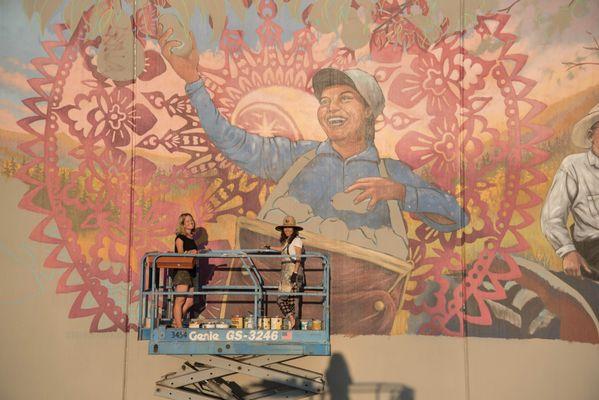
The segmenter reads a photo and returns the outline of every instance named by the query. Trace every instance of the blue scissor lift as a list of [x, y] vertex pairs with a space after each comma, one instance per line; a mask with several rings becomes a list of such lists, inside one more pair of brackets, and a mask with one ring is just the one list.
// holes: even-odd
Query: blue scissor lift
[[[323, 393], [325, 384], [322, 374], [290, 365], [285, 362], [307, 356], [330, 356], [329, 286], [330, 278], [330, 267], [328, 257], [320, 253], [308, 252], [303, 255], [306, 262], [319, 262], [322, 279], [316, 286], [305, 286], [303, 292], [291, 293], [279, 292], [277, 286], [266, 284], [261, 273], [254, 260], [277, 262], [282, 258], [280, 253], [258, 249], [242, 250], [211, 250], [199, 254], [149, 253], [143, 257], [140, 272], [140, 296], [138, 340], [148, 340], [150, 355], [173, 355], [185, 360], [180, 370], [166, 375], [156, 383], [155, 394], [161, 397], [179, 400], [214, 399], [296, 399]], [[176, 293], [158, 278], [165, 268], [191, 267], [198, 259], [219, 259], [229, 261], [224, 266], [231, 271], [236, 270], [250, 278], [243, 281], [251, 284], [223, 285], [202, 285], [199, 291], [188, 292], [187, 295], [224, 296], [228, 299], [252, 297], [253, 326], [258, 328], [258, 321], [264, 315], [269, 296], [287, 295], [316, 298], [322, 303], [322, 330], [312, 330], [236, 329], [173, 328], [163, 322], [166, 306]], [[264, 384], [261, 390], [253, 393], [241, 390], [235, 379], [243, 375], [258, 379]], [[222, 321], [230, 323], [230, 318]]]

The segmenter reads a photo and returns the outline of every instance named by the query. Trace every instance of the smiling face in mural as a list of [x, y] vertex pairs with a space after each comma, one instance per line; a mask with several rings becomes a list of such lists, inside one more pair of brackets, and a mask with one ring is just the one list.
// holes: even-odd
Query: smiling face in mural
[[362, 143], [365, 139], [365, 128], [367, 119], [371, 115], [371, 111], [364, 101], [360, 94], [352, 87], [345, 85], [334, 85], [323, 90], [320, 100], [320, 105], [317, 113], [319, 122], [329, 139], [334, 142], [355, 143]]

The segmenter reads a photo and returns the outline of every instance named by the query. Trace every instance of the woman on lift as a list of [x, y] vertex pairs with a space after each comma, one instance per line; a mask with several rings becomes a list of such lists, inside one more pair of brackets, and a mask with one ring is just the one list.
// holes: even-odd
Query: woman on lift
[[[179, 216], [176, 232], [175, 245], [175, 252], [179, 253], [194, 254], [198, 254], [198, 248], [194, 240], [195, 222], [191, 214], [184, 213]], [[196, 273], [195, 268], [190, 271], [185, 269], [170, 269], [170, 274], [173, 286], [176, 292], [188, 292], [193, 285], [193, 278]], [[193, 296], [176, 295], [173, 310], [173, 326], [176, 328], [183, 328], [182, 319], [193, 305]]]
[[[281, 276], [279, 286], [279, 291], [291, 293], [300, 291], [304, 283], [303, 263], [302, 258], [303, 244], [298, 232], [304, 228], [296, 225], [295, 219], [291, 216], [286, 216], [283, 220], [283, 224], [274, 228], [281, 232], [280, 241], [280, 246], [266, 246], [267, 248], [281, 252], [284, 256], [281, 262]], [[296, 322], [296, 300], [297, 296], [283, 296], [278, 296], [277, 303], [287, 322], [288, 329], [294, 329]]]

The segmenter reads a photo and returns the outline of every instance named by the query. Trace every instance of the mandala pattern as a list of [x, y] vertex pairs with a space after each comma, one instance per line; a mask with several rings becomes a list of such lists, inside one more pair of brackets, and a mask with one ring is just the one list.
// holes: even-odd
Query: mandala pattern
[[[425, 53], [420, 50], [412, 51], [415, 57], [411, 64], [413, 73], [398, 74], [391, 84], [390, 100], [408, 108], [424, 103], [430, 118], [429, 132], [409, 132], [399, 140], [396, 149], [398, 155], [416, 168], [427, 168], [435, 182], [461, 199], [471, 218], [471, 223], [461, 232], [441, 234], [421, 225], [416, 230], [417, 239], [412, 242], [418, 265], [414, 287], [409, 293], [415, 296], [423, 292], [425, 279], [432, 279], [439, 284], [435, 305], [407, 303], [411, 313], [425, 312], [431, 319], [421, 327], [421, 333], [454, 335], [464, 335], [465, 324], [492, 325], [492, 316], [485, 300], [505, 299], [504, 282], [520, 277], [520, 269], [510, 255], [526, 250], [530, 245], [519, 231], [535, 221], [529, 211], [543, 201], [531, 189], [547, 179], [536, 169], [549, 155], [536, 146], [551, 135], [551, 131], [531, 122], [546, 106], [527, 96], [536, 83], [518, 74], [528, 59], [525, 55], [509, 53], [516, 36], [503, 32], [509, 16], [499, 15], [479, 17], [476, 31], [481, 40], [491, 37], [504, 43], [495, 60], [488, 60], [472, 55], [459, 44], [461, 35], [447, 36]], [[503, 132], [489, 126], [483, 111], [491, 99], [478, 94], [493, 89], [503, 97], [507, 122]], [[493, 189], [501, 196], [496, 210], [488, 204], [498, 202], [482, 198], [482, 194]], [[462, 284], [452, 290], [443, 275], [458, 274]], [[468, 255], [470, 246], [484, 242], [483, 250], [475, 256]], [[505, 260], [505, 267], [500, 270], [492, 267], [493, 260], [498, 258]], [[517, 200], [523, 193], [528, 200], [523, 202]], [[489, 176], [504, 178], [502, 184]], [[525, 140], [522, 134], [525, 130], [531, 133]]]
[[[180, 194], [193, 187], [196, 199], [193, 210], [200, 223], [213, 222], [221, 215], [239, 216], [257, 212], [273, 184], [246, 174], [221, 155], [208, 140], [186, 95], [151, 85], [170, 72], [159, 54], [140, 36], [146, 61], [140, 84], [107, 80], [97, 72], [94, 55], [99, 43], [82, 39], [87, 26], [84, 19], [68, 40], [65, 25], [55, 25], [56, 40], [43, 42], [47, 57], [32, 60], [42, 77], [29, 81], [39, 96], [23, 101], [33, 114], [18, 124], [32, 136], [20, 149], [32, 159], [17, 174], [32, 189], [22, 198], [21, 207], [45, 216], [30, 236], [34, 240], [54, 247], [44, 266], [63, 269], [57, 293], [79, 293], [68, 315], [73, 318], [92, 316], [90, 331], [128, 330], [135, 326], [127, 318], [139, 295], [137, 265], [142, 254], [150, 250], [169, 249]], [[527, 97], [535, 82], [519, 75], [527, 56], [509, 53], [516, 37], [503, 31], [509, 17], [503, 14], [479, 17], [476, 33], [481, 39], [492, 37], [504, 45], [492, 59], [473, 55], [463, 45], [462, 34], [448, 35], [430, 48], [417, 29], [395, 13], [398, 3], [384, 1], [376, 9], [376, 20], [386, 27], [373, 33], [370, 47], [376, 75], [383, 87], [389, 105], [378, 123], [376, 129], [397, 132], [396, 155], [461, 200], [472, 221], [463, 231], [443, 234], [418, 223], [411, 246], [417, 268], [410, 283], [405, 307], [413, 314], [425, 313], [429, 318], [420, 333], [464, 335], [464, 323], [491, 324], [491, 316], [484, 300], [505, 298], [502, 282], [519, 276], [519, 268], [509, 255], [529, 247], [520, 231], [534, 221], [528, 211], [542, 201], [530, 189], [545, 179], [535, 168], [548, 156], [536, 147], [551, 132], [530, 122], [545, 106]], [[346, 68], [359, 65], [353, 52], [341, 48], [321, 57], [315, 55], [316, 33], [309, 23], [294, 33], [291, 43], [282, 43], [282, 28], [274, 22], [278, 10], [275, 1], [261, 0], [256, 7], [260, 19], [258, 51], [248, 45], [241, 30], [224, 30], [219, 44], [224, 65], [199, 65], [218, 110], [233, 122], [256, 134], [303, 139], [305, 134], [291, 112], [272, 102], [243, 101], [262, 89], [275, 86], [310, 95], [310, 77], [323, 66]], [[490, 99], [486, 94], [493, 87], [502, 95], [507, 123], [504, 130], [490, 126], [485, 115]], [[428, 279], [439, 283], [435, 305], [417, 304], [412, 300], [424, 291]], [[157, 34], [148, 21], [155, 10], [149, 9], [136, 16], [136, 24], [145, 36]], [[481, 197], [493, 188], [502, 195], [496, 210]], [[410, 127], [424, 117], [412, 113], [417, 106], [426, 110], [427, 129]], [[453, 290], [444, 277], [448, 273], [462, 276], [464, 284]], [[509, 267], [500, 271], [491, 268], [491, 262], [500, 255]], [[496, 170], [505, 169], [505, 179], [501, 184], [488, 178]], [[466, 257], [469, 245], [484, 243], [479, 254]], [[41, 165], [44, 176], [36, 180], [29, 171]], [[465, 302], [478, 304], [476, 313], [464, 311]], [[124, 288], [125, 298], [120, 302], [115, 296], [115, 288]], [[164, 168], [159, 157], [168, 157], [172, 167]], [[528, 202], [516, 202], [519, 194], [527, 194]], [[493, 290], [482, 289], [482, 282], [492, 283]], [[213, 248], [228, 247], [230, 243], [214, 243]]]

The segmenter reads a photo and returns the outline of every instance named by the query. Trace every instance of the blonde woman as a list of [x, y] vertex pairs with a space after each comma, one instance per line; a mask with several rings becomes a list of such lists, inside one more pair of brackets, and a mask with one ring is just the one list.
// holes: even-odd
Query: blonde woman
[[[175, 245], [175, 252], [179, 253], [194, 254], [198, 254], [198, 249], [193, 237], [195, 229], [195, 222], [193, 216], [188, 213], [184, 213], [179, 216], [176, 232]], [[176, 292], [188, 292], [193, 285], [193, 278], [196, 273], [195, 269], [191, 270], [183, 269], [172, 269], [170, 272], [173, 286]], [[173, 327], [180, 328], [183, 326], [182, 321], [183, 316], [189, 311], [193, 304], [193, 296], [176, 295], [173, 311]]]

